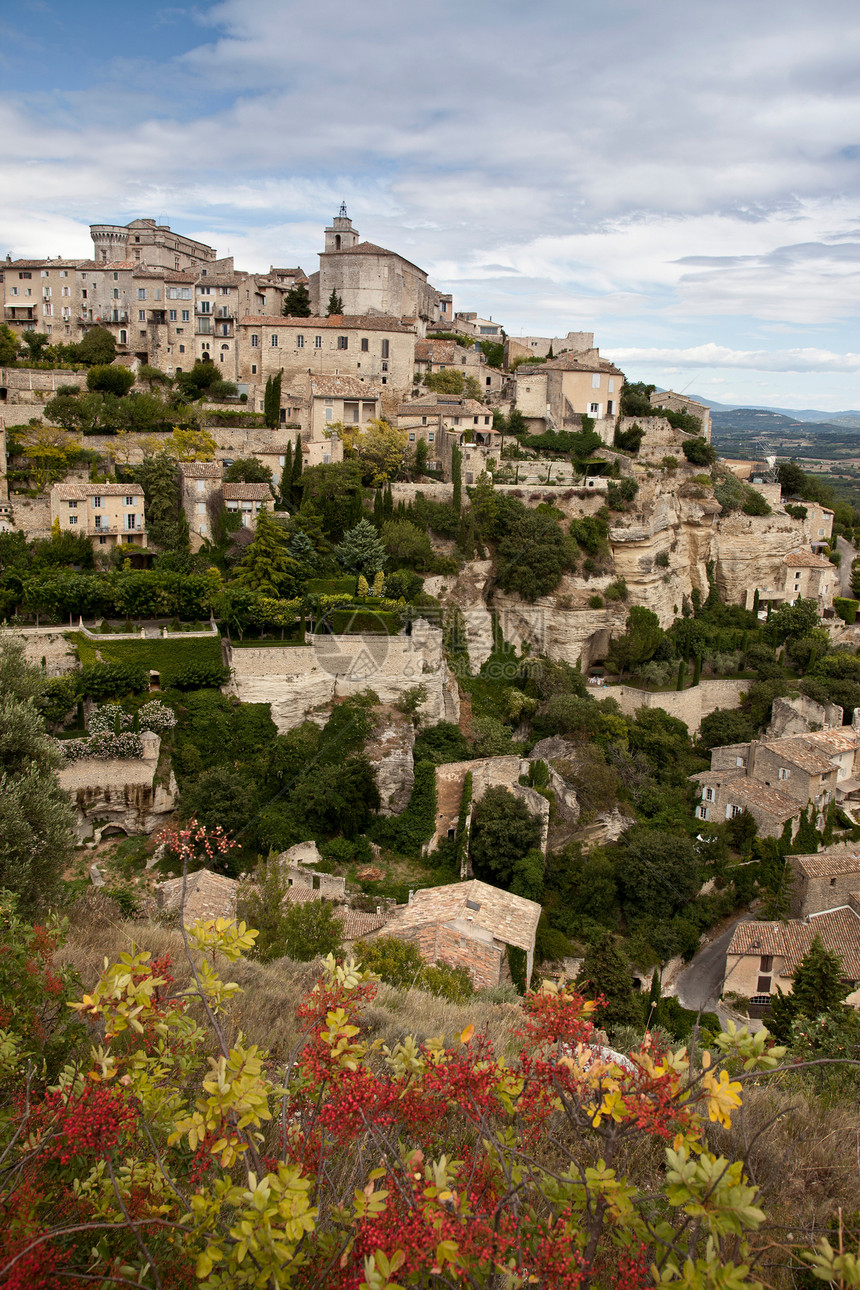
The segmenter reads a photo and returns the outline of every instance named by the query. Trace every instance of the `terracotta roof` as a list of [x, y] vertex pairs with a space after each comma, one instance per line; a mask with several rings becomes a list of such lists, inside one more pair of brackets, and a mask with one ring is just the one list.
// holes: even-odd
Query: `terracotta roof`
[[274, 496], [270, 485], [263, 483], [241, 483], [227, 483], [223, 485], [223, 493], [225, 500], [269, 500]]
[[822, 774], [834, 770], [832, 762], [820, 752], [808, 746], [805, 740], [801, 737], [789, 737], [772, 742], [768, 742], [763, 745], [777, 756], [783, 758], [807, 772], [813, 774]]
[[318, 397], [329, 397], [360, 398], [366, 400], [376, 400], [379, 396], [379, 391], [373, 387], [363, 382], [360, 378], [348, 376], [312, 376], [311, 381], [311, 394]]
[[391, 917], [388, 913], [374, 914], [357, 911], [340, 906], [335, 912], [335, 916], [343, 925], [343, 937], [345, 941], [355, 940], [372, 933], [385, 926]]
[[187, 478], [210, 478], [215, 477], [220, 478], [222, 473], [222, 467], [220, 463], [216, 462], [195, 462], [191, 463], [183, 463], [180, 468], [183, 476]]
[[79, 259], [66, 259], [58, 258], [24, 259], [10, 261], [0, 261], [0, 267], [14, 270], [39, 268], [56, 269], [65, 268], [76, 268], [87, 262]]
[[853, 726], [842, 726], [811, 733], [803, 736], [804, 743], [813, 745], [832, 756], [841, 752], [858, 749], [858, 732]]
[[780, 821], [793, 818], [802, 810], [802, 803], [755, 779], [743, 777], [732, 784], [731, 793], [737, 805], [748, 805], [760, 808]]
[[704, 785], [718, 785], [724, 782], [730, 782], [739, 778], [746, 778], [746, 770], [742, 768], [729, 768], [724, 770], [699, 772], [689, 777], [692, 781], [696, 781]]
[[783, 563], [790, 567], [801, 567], [830, 569], [835, 571], [835, 567], [831, 562], [804, 549], [800, 549], [789, 552], [784, 558]]
[[283, 904], [296, 904], [307, 903], [329, 898], [325, 894], [318, 889], [309, 886], [299, 885], [293, 885], [288, 887], [284, 895]]
[[[236, 881], [203, 868], [187, 877], [183, 918], [187, 925], [200, 919], [231, 918], [235, 916], [236, 891], [238, 886]], [[178, 910], [182, 896], [182, 877], [161, 882], [156, 888], [156, 896], [159, 907], [167, 911]]]
[[342, 330], [356, 329], [361, 330], [373, 330], [397, 333], [414, 334], [414, 329], [393, 316], [381, 315], [334, 315], [325, 317], [315, 316], [304, 318], [258, 315], [249, 314], [240, 320], [240, 325], [285, 327], [308, 331], [320, 330], [324, 328]]
[[412, 903], [395, 911], [388, 925], [391, 934], [436, 922], [457, 923], [462, 934], [479, 938], [488, 933], [496, 940], [528, 950], [533, 949], [536, 930], [542, 907], [535, 902], [512, 894], [477, 880], [415, 891]]
[[784, 959], [780, 973], [781, 977], [791, 977], [810, 947], [814, 938], [819, 936], [826, 949], [836, 952], [841, 959], [845, 978], [852, 980], [860, 980], [860, 918], [849, 905], [812, 916], [807, 920], [790, 920], [784, 923], [741, 923], [736, 927], [726, 955], [775, 955]]
[[465, 353], [469, 352], [452, 341], [426, 339], [417, 341], [415, 349], [415, 361], [443, 363], [454, 363], [457, 349], [461, 349]]
[[51, 490], [53, 496], [59, 500], [86, 500], [95, 496], [119, 496], [128, 495], [143, 499], [144, 494], [142, 487], [136, 484], [99, 484], [87, 483], [78, 485], [64, 484], [55, 484]]
[[[623, 376], [622, 370], [609, 361], [601, 358], [589, 359], [575, 353], [564, 354], [541, 365], [544, 369], [553, 370], [564, 370], [607, 373], [614, 375]], [[521, 366], [527, 367], [528, 363]]]
[[860, 873], [860, 850], [851, 844], [816, 854], [791, 857], [791, 862], [796, 865], [807, 877], [814, 878], [832, 877], [856, 872]]

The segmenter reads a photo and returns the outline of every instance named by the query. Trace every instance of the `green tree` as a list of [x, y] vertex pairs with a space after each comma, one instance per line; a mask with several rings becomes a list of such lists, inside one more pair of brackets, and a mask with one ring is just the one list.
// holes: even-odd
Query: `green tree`
[[700, 466], [711, 466], [716, 460], [716, 449], [702, 437], [694, 437], [683, 440], [682, 449], [688, 462]]
[[343, 938], [343, 925], [336, 916], [334, 906], [326, 900], [315, 900], [290, 906], [281, 923], [284, 951], [287, 956], [299, 962], [307, 962], [317, 957], [338, 954]]
[[111, 393], [121, 398], [128, 393], [135, 381], [135, 375], [130, 369], [122, 366], [108, 365], [94, 365], [88, 370], [86, 381], [87, 387], [91, 392]]
[[22, 335], [21, 339], [26, 349], [28, 359], [35, 362], [40, 361], [43, 357], [44, 350], [48, 345], [50, 339], [47, 333], [25, 331]]
[[629, 965], [620, 951], [613, 935], [607, 931], [596, 944], [589, 946], [583, 959], [577, 979], [577, 985], [589, 997], [602, 996], [606, 1003], [605, 1008], [597, 1012], [596, 1021], [598, 1025], [603, 1025], [610, 1035], [618, 1028], [624, 1026], [642, 1027], [643, 1021], [641, 1005], [633, 991], [632, 976]]
[[332, 289], [329, 299], [326, 312], [327, 316], [343, 316], [343, 303], [341, 298], [337, 293], [335, 289]]
[[86, 366], [112, 364], [116, 356], [116, 344], [114, 336], [105, 328], [96, 326], [88, 329], [82, 340], [73, 347], [75, 359]]
[[188, 527], [182, 504], [181, 484], [178, 466], [175, 460], [165, 453], [161, 452], [144, 457], [142, 464], [133, 467], [134, 480], [142, 486], [144, 493], [148, 535], [150, 544], [166, 552], [171, 552], [181, 555], [189, 551]]
[[[247, 775], [229, 765], [221, 765], [201, 772], [182, 790], [181, 805], [184, 818], [195, 819], [209, 829], [220, 825], [231, 838], [242, 833], [251, 820], [256, 810], [256, 795], [252, 781]], [[218, 858], [222, 872], [235, 873], [241, 862], [239, 853], [234, 849]]]
[[541, 846], [541, 823], [539, 818], [531, 814], [526, 803], [502, 786], [488, 788], [474, 809], [470, 852], [473, 869], [477, 877], [508, 889], [517, 866], [530, 851]]
[[280, 420], [281, 392], [283, 368], [275, 376], [271, 375], [267, 378], [264, 395], [264, 421], [266, 426], [271, 429], [277, 428]]
[[800, 1017], [812, 1019], [826, 1013], [839, 1013], [843, 1011], [843, 1001], [852, 988], [852, 984], [845, 980], [842, 961], [836, 952], [827, 950], [819, 936], [815, 936], [807, 952], [794, 972], [792, 993], [786, 995], [779, 989], [771, 1001], [771, 1013], [767, 1028], [781, 1041], [791, 1040], [791, 1026]]
[[223, 478], [225, 483], [272, 483], [272, 471], [255, 457], [248, 457], [235, 459], [232, 464], [225, 470]]
[[665, 638], [665, 634], [655, 613], [641, 606], [633, 606], [629, 612], [625, 635], [611, 639], [607, 660], [612, 669], [622, 676], [627, 668], [634, 669], [652, 658]]
[[335, 547], [335, 554], [341, 567], [352, 573], [360, 574], [369, 580], [378, 572], [384, 569], [388, 556], [384, 545], [372, 523], [366, 519], [361, 519], [355, 526], [345, 533], [342, 542]]
[[749, 742], [756, 735], [748, 715], [737, 709], [717, 709], [703, 718], [699, 732], [699, 746], [704, 750], [736, 744]]
[[531, 602], [555, 589], [570, 561], [570, 553], [556, 518], [528, 509], [513, 498], [499, 499], [499, 519], [496, 527], [506, 529], [498, 542], [498, 582], [504, 590], [517, 592], [523, 599]]
[[18, 356], [20, 343], [17, 335], [5, 323], [0, 325], [0, 366], [11, 366], [16, 363]]
[[429, 534], [406, 519], [385, 521], [381, 527], [381, 538], [384, 548], [397, 565], [403, 564], [422, 570], [426, 569], [434, 557]]
[[57, 898], [63, 873], [74, 848], [74, 810], [68, 794], [59, 787], [55, 773], [65, 759], [48, 735], [34, 702], [46, 686], [45, 673], [25, 662], [21, 644], [4, 640], [0, 644], [0, 886], [16, 894], [24, 911], [44, 910]]
[[235, 583], [269, 597], [287, 597], [293, 594], [299, 569], [298, 562], [290, 556], [287, 530], [268, 510], [264, 509], [258, 513], [254, 538], [250, 545], [234, 579]]
[[282, 314], [289, 317], [311, 317], [311, 303], [308, 288], [304, 283], [299, 283], [292, 286], [283, 299]]
[[688, 836], [670, 834], [654, 829], [638, 827], [629, 830], [625, 836], [617, 865], [617, 876], [621, 890], [622, 904], [629, 918], [650, 915], [660, 918], [670, 917], [695, 897], [700, 885], [700, 863], [694, 844]]
[[283, 866], [275, 859], [267, 863], [260, 863], [252, 878], [241, 883], [237, 893], [237, 917], [258, 930], [259, 934], [252, 955], [264, 963], [287, 955], [286, 939], [287, 915], [292, 907], [288, 903], [289, 884], [285, 877]]

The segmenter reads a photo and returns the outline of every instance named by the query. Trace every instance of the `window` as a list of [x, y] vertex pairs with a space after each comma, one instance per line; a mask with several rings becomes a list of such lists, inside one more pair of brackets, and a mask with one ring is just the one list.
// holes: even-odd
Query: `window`
[[278, 334], [271, 334], [270, 339], [270, 347], [278, 347]]
[[154, 288], [154, 299], [161, 301], [162, 295], [161, 288]]
[[66, 270], [60, 270], [60, 272], [59, 276], [62, 278], [67, 278], [68, 276], [68, 271]]
[[381, 356], [384, 360], [389, 358], [389, 347], [390, 343], [388, 339], [383, 339], [381, 343]]
[[206, 511], [206, 506], [205, 502], [197, 502], [196, 505], [196, 515], [205, 515]]
[[297, 335], [296, 340], [296, 346], [300, 349], [304, 347], [304, 335]]
[[409, 442], [414, 442], [415, 440], [415, 434], [414, 432], [410, 432], [408, 438], [409, 436]]
[[43, 269], [42, 271], [41, 269], [41, 277], [46, 278], [50, 275], [49, 274], [48, 270]]
[[69, 524], [70, 526], [78, 524], [78, 519], [77, 515], [69, 515]]
[[137, 517], [135, 513], [130, 513], [125, 515], [125, 529], [128, 531], [134, 531], [137, 527]]
[[112, 292], [112, 298], [116, 300], [120, 299], [120, 293], [118, 288], [114, 288]]
[[778, 780], [787, 780], [790, 776], [790, 769], [784, 767], [780, 767], [778, 771]]
[[99, 544], [103, 546], [107, 544], [107, 540], [106, 537], [102, 536], [100, 537], [99, 538]]
[[361, 338], [361, 352], [369, 352], [369, 342], [368, 338]]
[[330, 407], [326, 407], [325, 412], [325, 420], [328, 422], [333, 420], [333, 409]]
[[699, 818], [703, 820], [708, 820], [709, 816], [708, 812], [708, 808], [704, 806], [700, 806], [697, 813]]
[[388, 381], [388, 377], [386, 376], [382, 376], [381, 379], [381, 384], [383, 385], [387, 385]]
[[48, 317], [52, 316], [52, 304], [43, 304], [43, 316]]
[[199, 310], [201, 314], [209, 314], [211, 311], [211, 301], [199, 301]]
[[185, 345], [180, 343], [179, 348], [179, 353], [181, 354], [185, 352]]
[[129, 506], [135, 506], [135, 498], [127, 494], [124, 498], [124, 505], [128, 507]]
[[19, 294], [19, 289], [16, 287], [12, 287], [11, 290], [11, 295], [16, 296]]
[[711, 788], [706, 788], [703, 795], [706, 800], [710, 802], [714, 801], [714, 790]]
[[601, 382], [601, 378], [599, 373], [594, 373], [592, 376], [592, 388], [599, 389]]
[[322, 347], [322, 337], [318, 335], [314, 339], [314, 347], [318, 349]]
[[178, 321], [178, 311], [175, 309], [169, 309], [169, 321], [174, 322]]
[[382, 361], [381, 367], [383, 372], [387, 372], [389, 366], [387, 361]]
[[118, 273], [114, 271], [113, 276], [113, 280], [116, 281], [118, 280]]
[[259, 334], [251, 334], [251, 347], [255, 348], [259, 347]]
[[199, 294], [211, 294], [212, 288], [209, 286], [198, 286], [197, 290]]
[[103, 517], [100, 515], [96, 515], [94, 519], [94, 526], [96, 529], [100, 529], [103, 527], [108, 527], [105, 525], [103, 526], [102, 521]]
[[608, 380], [608, 391], [610, 394], [615, 392], [615, 379], [610, 377]]
[[76, 500], [72, 500], [67, 502], [69, 509], [77, 509], [78, 504]]
[[62, 295], [66, 297], [70, 296], [70, 288], [65, 285], [62, 289]]
[[33, 274], [29, 271], [25, 272], [19, 272], [18, 276], [20, 280], [21, 279], [31, 279]]
[[138, 300], [147, 300], [147, 290], [144, 288], [139, 288], [137, 292], [137, 296]]
[[87, 299], [88, 293], [86, 289], [83, 289], [81, 293], [82, 299], [86, 300]]
[[102, 497], [98, 495], [94, 495], [92, 499], [92, 505], [94, 509], [101, 508], [102, 504]]
[[71, 311], [70, 307], [62, 307], [62, 316], [64, 320], [68, 321], [71, 317]]
[[120, 344], [127, 344], [127, 331], [124, 329], [119, 332], [120, 340]]
[[146, 310], [138, 310], [138, 318], [139, 322], [146, 322]]
[[591, 403], [589, 407], [589, 415], [599, 418], [600, 414], [600, 405], [597, 403]]
[[256, 374], [257, 372], [257, 366], [258, 365], [254, 364], [251, 366], [251, 370], [252, 374]]
[[729, 819], [735, 818], [741, 814], [743, 809], [741, 806], [730, 804], [726, 808], [726, 818]]
[[746, 763], [743, 757], [740, 756], [736, 758], [736, 767], [745, 767]]
[[771, 976], [767, 975], [761, 975], [758, 977], [757, 988], [757, 994], [769, 994], [771, 989]]
[[183, 308], [181, 316], [183, 322], [187, 322], [190, 321], [190, 310]]
[[614, 405], [612, 400], [607, 400], [607, 416], [612, 416], [614, 411]]
[[226, 286], [220, 286], [220, 293], [223, 297], [229, 295], [230, 291], [230, 287]]
[[435, 433], [429, 430], [427, 438], [428, 443], [434, 443], [435, 439]]
[[348, 350], [348, 336], [338, 336], [337, 341], [337, 346], [338, 350]]

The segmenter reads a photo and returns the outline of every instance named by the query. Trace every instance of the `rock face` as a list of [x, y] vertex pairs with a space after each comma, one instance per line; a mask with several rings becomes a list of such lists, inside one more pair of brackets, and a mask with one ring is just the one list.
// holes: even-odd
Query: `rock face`
[[386, 709], [373, 734], [365, 746], [365, 755], [373, 767], [381, 801], [380, 812], [384, 815], [398, 814], [408, 803], [414, 779], [414, 769], [412, 752], [415, 740], [415, 731], [411, 721], [395, 709]]
[[843, 708], [832, 704], [821, 705], [803, 694], [793, 698], [781, 697], [774, 698], [771, 719], [763, 737], [770, 739], [804, 734], [819, 730], [843, 726]]
[[70, 793], [77, 810], [76, 832], [79, 842], [93, 836], [95, 821], [121, 829], [128, 835], [154, 832], [175, 807], [176, 785], [172, 770], [166, 783], [157, 779], [160, 739], [149, 731], [141, 735], [144, 746], [144, 757], [137, 759], [83, 759], [58, 770], [59, 785]]
[[361, 635], [314, 637], [308, 646], [232, 649], [229, 661], [233, 674], [227, 690], [244, 702], [269, 703], [273, 719], [281, 734], [309, 719], [323, 725], [333, 701], [373, 689], [383, 703], [392, 703], [419, 684], [427, 689], [427, 698], [421, 709], [422, 721], [430, 725], [442, 720], [457, 722], [459, 715], [459, 695], [456, 681], [444, 658], [441, 629], [417, 620], [410, 636]]

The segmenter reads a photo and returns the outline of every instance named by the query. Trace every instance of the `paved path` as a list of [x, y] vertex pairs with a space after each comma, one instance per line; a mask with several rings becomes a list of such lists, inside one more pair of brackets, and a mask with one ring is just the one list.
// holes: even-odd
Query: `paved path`
[[[738, 922], [748, 920], [751, 916], [747, 915], [742, 919], [735, 920], [719, 937], [699, 951], [677, 979], [677, 996], [682, 1006], [691, 1010], [716, 1011], [724, 980], [726, 951]], [[732, 989], [730, 981], [727, 988]]]

